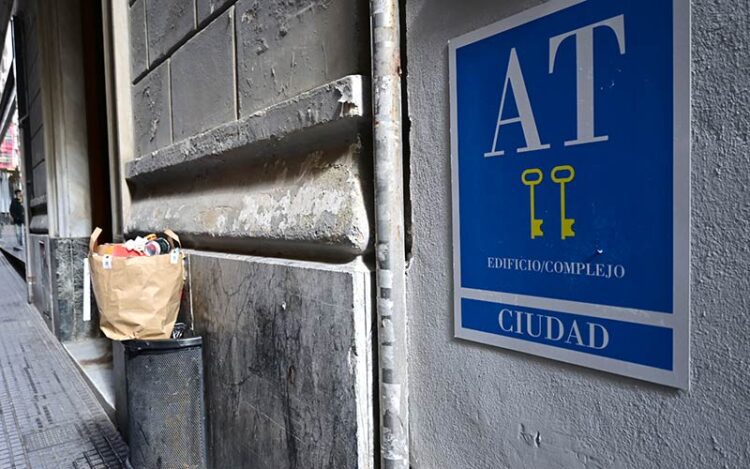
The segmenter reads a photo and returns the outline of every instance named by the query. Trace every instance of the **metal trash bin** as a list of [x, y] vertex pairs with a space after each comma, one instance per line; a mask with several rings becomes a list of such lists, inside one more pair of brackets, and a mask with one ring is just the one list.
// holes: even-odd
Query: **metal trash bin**
[[128, 419], [128, 430], [130, 453], [128, 461], [132, 469], [157, 469], [180, 468], [203, 469], [207, 467], [206, 437], [204, 399], [204, 384], [202, 360], [202, 337], [189, 337], [177, 339], [157, 340], [131, 340], [123, 342], [127, 393]]

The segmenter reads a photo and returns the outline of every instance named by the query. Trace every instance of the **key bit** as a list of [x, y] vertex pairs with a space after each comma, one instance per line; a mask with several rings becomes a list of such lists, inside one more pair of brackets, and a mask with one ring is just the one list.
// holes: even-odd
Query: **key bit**
[[539, 219], [532, 219], [531, 222], [531, 238], [534, 239], [537, 237], [541, 237], [543, 236], [543, 232], [542, 228], [543, 220]]
[[[573, 227], [576, 219], [570, 218], [566, 218], [566, 184], [570, 183], [575, 178], [575, 172], [573, 167], [569, 165], [563, 165], [553, 168], [551, 174], [551, 179], [560, 186], [561, 227], [561, 239], [565, 240], [568, 238], [575, 237], [575, 233]], [[567, 176], [560, 174], [567, 172]]]
[[575, 237], [575, 233], [573, 227], [575, 220], [570, 218], [562, 220], [561, 238], [564, 239], [571, 237]]
[[543, 236], [542, 225], [544, 220], [535, 218], [535, 186], [540, 184], [543, 179], [543, 172], [537, 168], [532, 168], [524, 171], [521, 176], [522, 183], [529, 187], [530, 195], [530, 233], [531, 239]]

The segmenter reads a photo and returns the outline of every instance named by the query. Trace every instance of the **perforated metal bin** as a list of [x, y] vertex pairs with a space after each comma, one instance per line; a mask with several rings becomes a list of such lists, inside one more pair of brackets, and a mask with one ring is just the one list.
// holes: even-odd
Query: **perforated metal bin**
[[178, 468], [203, 469], [207, 467], [203, 366], [202, 361], [202, 337], [190, 337], [179, 339], [157, 340], [133, 340], [121, 342], [124, 348], [124, 365], [127, 384], [128, 432], [130, 452], [129, 463], [133, 469], [159, 469]]

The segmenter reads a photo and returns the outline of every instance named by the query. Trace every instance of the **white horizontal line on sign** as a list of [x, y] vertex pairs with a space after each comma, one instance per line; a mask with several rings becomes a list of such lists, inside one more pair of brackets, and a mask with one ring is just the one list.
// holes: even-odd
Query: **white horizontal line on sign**
[[539, 18], [572, 7], [587, 0], [560, 0], [556, 2], [548, 2], [524, 11], [505, 19], [484, 27], [465, 34], [449, 41], [449, 47], [455, 49], [494, 35], [500, 32], [506, 31], [525, 24], [531, 21]]
[[515, 306], [533, 308], [558, 312], [582, 315], [598, 318], [630, 322], [647, 325], [674, 328], [677, 322], [674, 314], [612, 306], [556, 299], [488, 291], [475, 289], [461, 288], [460, 295], [463, 298], [499, 303]]

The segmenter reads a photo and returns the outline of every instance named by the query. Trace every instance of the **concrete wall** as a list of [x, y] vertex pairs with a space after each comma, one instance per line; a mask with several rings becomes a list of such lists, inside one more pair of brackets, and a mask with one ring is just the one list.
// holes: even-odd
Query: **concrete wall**
[[177, 231], [190, 251], [193, 315], [196, 330], [204, 336], [210, 455], [213, 467], [315, 468], [370, 467], [374, 464], [371, 272], [362, 262], [372, 245], [369, 131], [369, 21], [367, 1], [342, 0], [271, 2], [248, 0], [134, 0], [129, 7], [132, 108], [136, 158], [124, 167], [131, 201], [123, 221], [125, 233], [159, 231], [169, 227]]
[[409, 273], [411, 422], [412, 466], [416, 468], [546, 468], [653, 467], [688, 468], [749, 467], [750, 461], [747, 427], [750, 370], [747, 359], [750, 354], [746, 333], [749, 327], [747, 266], [750, 260], [747, 242], [750, 214], [747, 202], [749, 84], [747, 75], [750, 8], [746, 2], [692, 1], [693, 133], [692, 167], [691, 390], [679, 391], [513, 352], [453, 340], [450, 162], [447, 40], [541, 3], [533, 0], [491, 1], [409, 0], [406, 4], [412, 195], [414, 239], [414, 255]]

